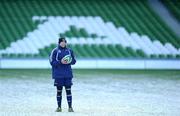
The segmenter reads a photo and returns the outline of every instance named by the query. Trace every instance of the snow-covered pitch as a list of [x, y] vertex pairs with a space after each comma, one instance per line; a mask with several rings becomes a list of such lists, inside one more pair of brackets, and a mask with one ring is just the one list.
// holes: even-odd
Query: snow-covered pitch
[[64, 116], [62, 115], [71, 116], [180, 116], [180, 72], [172, 71], [149, 71], [151, 72], [145, 71], [112, 71], [104, 70], [106, 71], [98, 70], [84, 71], [78, 70], [74, 71], [73, 88], [72, 86], [73, 103], [74, 113], [67, 112], [67, 108], [66, 95], [63, 87], [62, 112], [54, 112], [57, 107], [56, 100], [56, 90], [53, 85], [53, 81], [49, 70], [38, 70], [40, 71], [33, 70], [27, 71], [29, 70], [0, 70], [0, 116]]

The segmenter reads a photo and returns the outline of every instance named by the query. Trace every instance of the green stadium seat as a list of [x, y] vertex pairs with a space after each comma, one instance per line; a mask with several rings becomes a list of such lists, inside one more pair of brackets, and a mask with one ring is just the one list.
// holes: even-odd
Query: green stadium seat
[[[110, 0], [96, 1], [91, 0], [81, 1], [82, 0], [74, 1], [69, 1], [64, 0], [60, 1], [53, 1], [49, 0], [43, 1], [38, 0], [28, 1], [24, 1], [20, 0], [12, 2], [13, 1], [8, 1], [4, 1], [0, 1], [0, 18], [1, 16], [0, 25], [1, 28], [0, 33], [0, 50], [10, 47], [13, 42], [16, 42], [21, 39], [28, 38], [28, 33], [33, 33], [38, 27], [39, 23], [46, 23], [47, 20], [42, 22], [37, 20], [37, 22], [32, 20], [33, 16], [57, 16], [76, 17], [87, 16], [96, 19], [95, 17], [101, 17], [105, 24], [113, 24], [118, 30], [121, 26], [127, 30], [128, 34], [135, 33], [140, 36], [140, 40], [142, 35], [147, 35], [151, 41], [153, 46], [155, 41], [159, 41], [164, 47], [168, 43], [172, 44], [173, 48], [180, 49], [180, 39], [169, 28], [161, 19], [159, 16], [157, 16], [149, 6], [146, 0], [133, 1], [129, 0], [125, 1], [121, 0], [116, 0], [108, 1]], [[148, 55], [141, 49], [136, 49], [132, 46], [127, 46], [123, 44], [113, 45], [115, 44], [95, 44], [88, 43], [84, 44], [70, 44], [70, 45], [77, 55], [78, 58], [178, 58], [180, 54], [170, 53], [169, 55], [163, 54], [155, 54]], [[109, 38], [104, 35], [99, 35], [95, 33], [89, 33], [86, 29], [82, 28], [78, 28], [74, 25], [70, 25], [70, 30], [63, 33], [59, 33], [60, 36], [68, 37], [69, 41], [72, 38], [82, 38], [86, 40], [91, 38], [95, 41], [100, 38], [103, 39]], [[43, 48], [39, 49], [39, 54], [16, 54], [10, 53], [6, 54], [2, 54], [3, 57], [22, 58], [26, 58], [39, 57], [47, 58], [53, 48], [58, 45], [52, 44]], [[172, 13], [173, 12], [179, 12], [179, 3], [176, 7], [170, 0], [165, 0], [165, 4], [169, 4], [169, 9], [173, 9]], [[112, 28], [108, 30], [101, 30], [108, 32], [113, 30]], [[97, 22], [97, 26], [92, 29], [96, 29], [99, 26]], [[115, 35], [116, 38], [120, 37]], [[131, 42], [135, 42], [133, 39]], [[50, 35], [52, 33], [47, 33]], [[131, 45], [131, 43], [127, 44]]]

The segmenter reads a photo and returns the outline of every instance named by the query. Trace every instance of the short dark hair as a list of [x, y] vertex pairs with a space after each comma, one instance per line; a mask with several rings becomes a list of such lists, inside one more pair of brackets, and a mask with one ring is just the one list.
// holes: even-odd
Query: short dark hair
[[63, 37], [59, 38], [58, 44], [59, 42], [59, 44], [63, 41], [67, 42], [65, 38]]

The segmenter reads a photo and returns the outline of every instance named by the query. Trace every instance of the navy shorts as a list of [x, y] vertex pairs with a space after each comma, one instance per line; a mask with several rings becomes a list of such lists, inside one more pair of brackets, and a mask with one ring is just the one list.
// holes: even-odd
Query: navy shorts
[[73, 82], [72, 84], [72, 78], [58, 78], [60, 79], [55, 79], [54, 82], [54, 86], [72, 86]]

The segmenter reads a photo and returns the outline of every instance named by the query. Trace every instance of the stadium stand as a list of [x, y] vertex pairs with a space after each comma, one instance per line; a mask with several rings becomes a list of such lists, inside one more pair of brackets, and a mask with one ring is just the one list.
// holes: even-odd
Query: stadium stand
[[40, 57], [47, 58], [54, 47], [56, 46], [57, 40], [60, 36], [64, 36], [67, 38], [69, 45], [74, 51], [78, 58], [180, 58], [180, 40], [166, 25], [153, 11], [149, 6], [147, 0], [139, 0], [135, 1], [129, 0], [103, 0], [99, 1], [91, 0], [60, 0], [62, 1], [54, 0], [34, 0], [30, 1], [26, 0], [25, 1], [21, 0], [14, 1], [10, 0], [2, 0], [0, 3], [0, 41], [1, 39], [0, 48], [0, 53], [3, 58], [35, 58]]
[[160, 0], [169, 10], [178, 20], [180, 23], [180, 2], [177, 0], [171, 1], [173, 0]]

